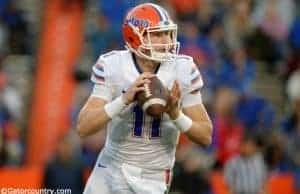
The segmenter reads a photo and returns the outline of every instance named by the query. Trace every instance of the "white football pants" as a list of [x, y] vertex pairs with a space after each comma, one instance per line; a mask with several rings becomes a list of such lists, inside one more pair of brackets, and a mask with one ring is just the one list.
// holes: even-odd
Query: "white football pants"
[[171, 174], [169, 170], [165, 171], [147, 171], [141, 168], [130, 165], [123, 163], [117, 165], [112, 163], [108, 164], [101, 163], [97, 162], [88, 180], [84, 190], [84, 194], [166, 194], [169, 186], [171, 178]]

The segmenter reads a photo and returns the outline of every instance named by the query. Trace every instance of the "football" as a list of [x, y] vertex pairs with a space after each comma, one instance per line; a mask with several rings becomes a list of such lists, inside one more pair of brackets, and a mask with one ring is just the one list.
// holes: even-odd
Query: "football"
[[137, 97], [137, 101], [140, 106], [143, 110], [145, 112], [149, 115], [156, 118], [162, 117], [161, 116], [165, 110], [167, 102], [168, 94], [168, 90], [167, 90], [157, 76], [154, 77], [150, 79], [150, 84], [146, 84], [144, 85], [145, 89], [144, 91], [138, 93], [136, 97]]

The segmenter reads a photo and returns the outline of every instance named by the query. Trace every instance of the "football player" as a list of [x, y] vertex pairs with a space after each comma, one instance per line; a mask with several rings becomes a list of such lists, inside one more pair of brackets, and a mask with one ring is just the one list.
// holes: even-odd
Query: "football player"
[[[155, 4], [145, 3], [132, 8], [127, 14], [122, 27], [124, 40], [126, 44], [126, 50], [114, 51], [101, 55], [93, 67], [91, 79], [94, 84], [93, 90], [89, 98], [79, 114], [77, 129], [79, 136], [84, 137], [93, 134], [100, 130], [107, 129], [107, 136], [105, 145], [100, 154], [91, 175], [88, 180], [84, 192], [86, 194], [162, 194], [167, 193], [170, 184], [175, 157], [175, 152], [179, 134], [183, 133], [194, 142], [203, 145], [210, 145], [212, 137], [212, 124], [201, 100], [200, 88], [204, 85], [201, 76], [191, 57], [178, 54], [179, 46], [177, 39], [177, 25], [173, 22], [165, 9]], [[149, 83], [152, 76], [157, 76], [170, 91], [166, 110], [161, 118], [154, 118], [146, 114], [137, 104], [135, 100], [135, 95], [144, 89], [143, 85]]]

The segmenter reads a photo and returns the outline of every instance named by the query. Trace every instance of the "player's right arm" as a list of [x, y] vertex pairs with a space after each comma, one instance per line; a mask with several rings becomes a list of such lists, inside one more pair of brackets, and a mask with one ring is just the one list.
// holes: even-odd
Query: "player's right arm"
[[111, 119], [106, 112], [105, 113], [104, 107], [107, 102], [103, 99], [98, 97], [90, 96], [85, 104], [81, 110], [78, 117], [77, 126], [77, 131], [79, 136], [81, 137], [85, 137], [91, 135], [104, 128], [108, 121]]

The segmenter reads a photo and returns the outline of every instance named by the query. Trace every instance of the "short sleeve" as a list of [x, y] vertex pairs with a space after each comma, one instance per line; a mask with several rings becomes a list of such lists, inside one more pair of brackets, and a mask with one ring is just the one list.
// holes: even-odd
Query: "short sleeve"
[[203, 85], [203, 82], [202, 77], [197, 67], [193, 61], [192, 58], [188, 58], [184, 60], [182, 60], [181, 64], [177, 64], [181, 66], [180, 69], [179, 75], [180, 75], [178, 78], [182, 88], [182, 107], [187, 107], [195, 105], [200, 104], [202, 103], [202, 99], [200, 91]]
[[96, 97], [102, 98], [103, 99], [108, 102], [112, 100], [112, 98], [111, 89], [108, 87], [104, 85], [99, 84], [95, 84], [92, 91], [91, 96]]
[[108, 73], [106, 68], [105, 65], [106, 67], [104, 60], [103, 61], [102, 56], [99, 57], [99, 58], [92, 68], [92, 71], [91, 80], [94, 84], [98, 84], [105, 85], [106, 83], [106, 79], [104, 78], [106, 78]]
[[188, 79], [188, 84], [186, 88], [186, 93], [190, 94], [198, 92], [200, 92], [201, 87], [202, 89], [203, 83], [202, 77], [200, 73], [200, 72], [197, 67], [193, 61], [190, 61], [189, 66], [188, 64], [189, 69], [186, 74], [186, 76]]
[[187, 94], [183, 97], [182, 102], [182, 107], [186, 108], [192, 106], [199, 104], [203, 103], [202, 102], [202, 98], [200, 92], [196, 92], [198, 93], [191, 94]]
[[109, 83], [109, 78], [108, 80], [109, 75], [108, 64], [105, 63], [108, 63], [104, 61], [102, 56], [101, 55], [95, 64], [92, 68], [92, 71], [91, 80], [94, 84], [94, 86], [91, 95], [92, 96], [101, 98], [107, 101], [111, 101], [112, 99], [113, 94], [112, 93], [112, 89]]

